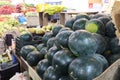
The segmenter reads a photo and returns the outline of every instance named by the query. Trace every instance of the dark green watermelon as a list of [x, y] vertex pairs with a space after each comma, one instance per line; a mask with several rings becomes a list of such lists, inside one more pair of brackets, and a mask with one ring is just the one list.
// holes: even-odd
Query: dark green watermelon
[[108, 17], [108, 15], [101, 13], [99, 13], [94, 15], [90, 18], [93, 19], [97, 19], [101, 17]]
[[106, 26], [106, 25], [110, 20], [110, 18], [108, 17], [99, 17], [98, 19], [103, 22], [104, 26]]
[[56, 46], [52, 46], [54, 47], [51, 47], [48, 51], [46, 56], [50, 64], [52, 64], [53, 57], [54, 55], [58, 50]]
[[55, 26], [54, 26], [52, 30], [53, 36], [56, 36], [61, 28], [63, 28], [63, 26], [61, 25], [57, 25]]
[[57, 80], [62, 76], [60, 75], [56, 72], [55, 71], [53, 67], [51, 66], [50, 65], [44, 73], [43, 76], [43, 80]]
[[97, 19], [94, 19], [90, 20], [87, 22], [85, 26], [85, 30], [86, 30], [92, 33], [97, 33], [103, 35], [105, 35], [105, 27], [102, 21], [101, 21]]
[[44, 43], [39, 43], [41, 44], [38, 44], [36, 48], [37, 48], [38, 52], [39, 51], [44, 47], [45, 47]]
[[103, 68], [103, 64], [97, 59], [91, 56], [83, 56], [85, 57], [82, 56], [80, 57], [79, 57], [72, 61], [70, 65], [69, 66], [69, 74], [73, 79], [74, 80], [92, 80], [98, 76], [104, 71]]
[[85, 55], [89, 55], [94, 54], [97, 50], [97, 44], [94, 38], [93, 39], [93, 35], [89, 32], [84, 30], [78, 30], [74, 32], [69, 36], [69, 41], [68, 42], [69, 48], [73, 53], [74, 55], [78, 56]]
[[79, 18], [81, 19], [77, 19], [74, 23], [72, 28], [75, 32], [75, 30], [85, 29], [86, 22], [89, 21], [85, 18]]
[[106, 25], [105, 28], [105, 35], [110, 38], [112, 38], [116, 37], [115, 30], [116, 32], [116, 29], [114, 24], [111, 19]]
[[77, 20], [83, 18], [90, 20], [90, 17], [86, 14], [79, 14], [74, 18]]
[[93, 37], [95, 40], [97, 44], [96, 48], [97, 46], [97, 50], [96, 53], [100, 54], [104, 54], [102, 53], [105, 52], [107, 45], [107, 43], [103, 36], [99, 35], [101, 34], [93, 33]]
[[65, 27], [67, 27], [71, 29], [72, 29], [73, 24], [75, 20], [75, 18], [70, 18], [72, 19], [67, 20], [65, 24]]
[[120, 53], [118, 53], [110, 55], [107, 59], [110, 65], [112, 64], [119, 59], [120, 59]]
[[61, 76], [63, 77], [59, 78], [59, 80], [74, 80], [69, 76]]
[[47, 54], [47, 47], [44, 47], [39, 51], [41, 55], [41, 59], [44, 59], [46, 54]]
[[47, 42], [47, 48], [48, 50], [55, 45], [55, 39], [56, 41], [55, 37], [50, 38]]
[[51, 38], [52, 38], [53, 34], [52, 32], [46, 32], [42, 38], [42, 42], [46, 45], [48, 40]]
[[33, 37], [31, 33], [27, 33], [20, 35], [20, 39], [22, 39], [24, 41], [32, 41]]
[[41, 59], [39, 58], [41, 58], [40, 53], [39, 51], [34, 51], [30, 52], [27, 56], [26, 59], [29, 65], [33, 67], [36, 66]]
[[59, 32], [69, 30], [73, 30], [67, 27], [63, 27], [62, 30], [61, 28]]
[[66, 48], [68, 48], [68, 42], [69, 36], [74, 32], [70, 30], [66, 30], [68, 31], [63, 31], [59, 32], [56, 36], [56, 41], [59, 43], [56, 43], [63, 47]]
[[102, 63], [104, 67], [103, 66], [103, 70], [107, 69], [109, 65], [108, 61], [107, 60], [103, 55], [99, 54], [96, 54], [92, 55], [92, 56]]
[[43, 75], [45, 71], [50, 65], [47, 59], [42, 59], [44, 60], [39, 61], [37, 65], [36, 70], [37, 73], [40, 77], [41, 78], [43, 79]]
[[31, 45], [25, 45], [27, 46], [23, 46], [20, 51], [20, 55], [26, 60], [27, 55], [31, 52], [34, 51], [38, 50], [33, 46]]
[[75, 57], [69, 50], [65, 49], [63, 50], [57, 51], [53, 57], [52, 64], [53, 68], [54, 66], [55, 71], [60, 72], [58, 73], [64, 75], [62, 76], [68, 75], [68, 67], [71, 62], [75, 59]]
[[114, 55], [115, 54], [120, 53], [120, 48], [119, 41], [117, 37], [116, 37], [112, 39], [111, 40], [109, 45], [110, 47], [110, 49]]

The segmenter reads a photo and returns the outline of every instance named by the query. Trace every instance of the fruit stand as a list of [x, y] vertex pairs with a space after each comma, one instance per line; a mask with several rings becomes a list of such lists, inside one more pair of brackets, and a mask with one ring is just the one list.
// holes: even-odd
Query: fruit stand
[[[10, 18], [10, 16], [0, 16], [0, 20], [4, 22], [0, 22], [1, 27], [0, 31], [0, 35], [4, 40], [4, 36], [6, 40], [7, 40], [6, 34], [10, 33], [15, 35], [11, 42], [11, 46], [6, 45], [8, 49], [7, 49], [5, 53], [13, 54], [16, 57], [20, 64], [20, 71], [22, 72], [27, 71], [29, 75], [29, 77], [33, 80], [88, 80], [119, 80], [120, 67], [120, 53], [119, 36], [118, 31], [120, 33], [118, 16], [119, 10], [113, 10], [112, 18], [110, 14], [105, 13], [91, 12], [87, 12], [83, 13], [75, 11], [74, 10], [70, 11], [65, 10], [66, 8], [60, 5], [39, 4], [35, 6], [38, 14], [38, 16], [29, 14], [32, 12], [23, 12], [27, 18], [28, 20], [27, 19], [28, 24], [19, 24], [19, 22], [14, 19]], [[59, 15], [59, 19], [55, 19], [58, 21], [53, 21], [53, 17], [50, 17], [57, 13]], [[20, 9], [20, 5], [15, 6], [17, 7], [18, 13]], [[33, 25], [34, 26], [39, 25], [39, 23], [41, 27], [37, 26], [38, 27], [27, 27]], [[4, 8], [0, 10], [2, 11]], [[3, 61], [5, 60], [0, 60]], [[10, 53], [9, 52], [10, 49]]]

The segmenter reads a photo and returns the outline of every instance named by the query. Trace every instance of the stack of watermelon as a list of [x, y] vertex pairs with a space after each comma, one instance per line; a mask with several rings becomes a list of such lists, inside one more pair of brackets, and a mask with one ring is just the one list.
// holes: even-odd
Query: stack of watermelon
[[70, 19], [65, 23], [64, 27], [60, 24], [53, 27], [52, 31], [48, 32], [45, 33], [42, 38], [42, 43], [41, 43], [35, 47], [36, 46], [28, 45], [24, 46], [20, 51], [21, 56], [27, 61], [29, 65], [33, 67], [36, 66], [36, 71], [40, 77], [44, 80], [91, 80], [98, 76], [115, 61], [120, 58], [120, 53], [119, 49], [120, 47], [118, 44], [118, 39], [116, 38], [115, 31], [116, 30], [111, 18], [109, 15], [102, 14], [90, 15], [80, 14], [75, 17]]
[[31, 33], [27, 32], [23, 34], [22, 34], [16, 38], [16, 49], [17, 55], [20, 55], [20, 52], [21, 48], [25, 46], [26, 45], [34, 45], [35, 46], [39, 44], [40, 43], [41, 43], [42, 36], [40, 36], [32, 35]]

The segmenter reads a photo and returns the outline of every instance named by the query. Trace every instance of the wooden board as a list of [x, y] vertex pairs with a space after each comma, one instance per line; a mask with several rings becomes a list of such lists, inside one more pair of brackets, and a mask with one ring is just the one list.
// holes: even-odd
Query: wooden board
[[41, 79], [36, 72], [35, 69], [34, 69], [21, 57], [20, 56], [22, 63], [23, 65], [24, 63], [23, 67], [24, 67], [26, 71], [28, 71], [29, 76], [34, 80], [41, 80]]
[[116, 30], [117, 28], [116, 33], [117, 37], [119, 40], [119, 45], [120, 43], [120, 1], [115, 1], [115, 2], [112, 9], [112, 18], [115, 25]]
[[94, 79], [92, 80], [120, 80], [120, 59], [119, 59], [109, 67], [100, 75]]

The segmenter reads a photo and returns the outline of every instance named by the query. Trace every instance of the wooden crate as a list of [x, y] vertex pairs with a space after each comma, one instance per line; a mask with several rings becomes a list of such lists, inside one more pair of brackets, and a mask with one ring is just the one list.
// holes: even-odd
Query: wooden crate
[[[105, 70], [102, 74], [92, 80], [120, 80], [120, 59], [119, 59], [115, 62]], [[25, 69], [29, 74], [30, 77], [34, 80], [42, 80], [38, 75], [35, 70], [35, 68], [33, 68], [26, 62], [28, 61], [26, 61], [21, 57], [19, 57], [16, 55], [19, 60], [20, 64], [20, 67], [24, 69], [23, 70]], [[22, 70], [22, 69], [21, 68], [21, 70]]]
[[27, 26], [36, 26], [40, 25], [39, 19], [38, 16], [30, 16], [32, 17], [27, 17]]
[[21, 67], [23, 67], [28, 73], [30, 77], [34, 80], [42, 80], [38, 75], [35, 70], [35, 69], [30, 66], [22, 57], [20, 57], [21, 61]]
[[94, 79], [92, 80], [120, 80], [120, 59], [119, 59], [115, 62], [109, 67], [100, 75]]

